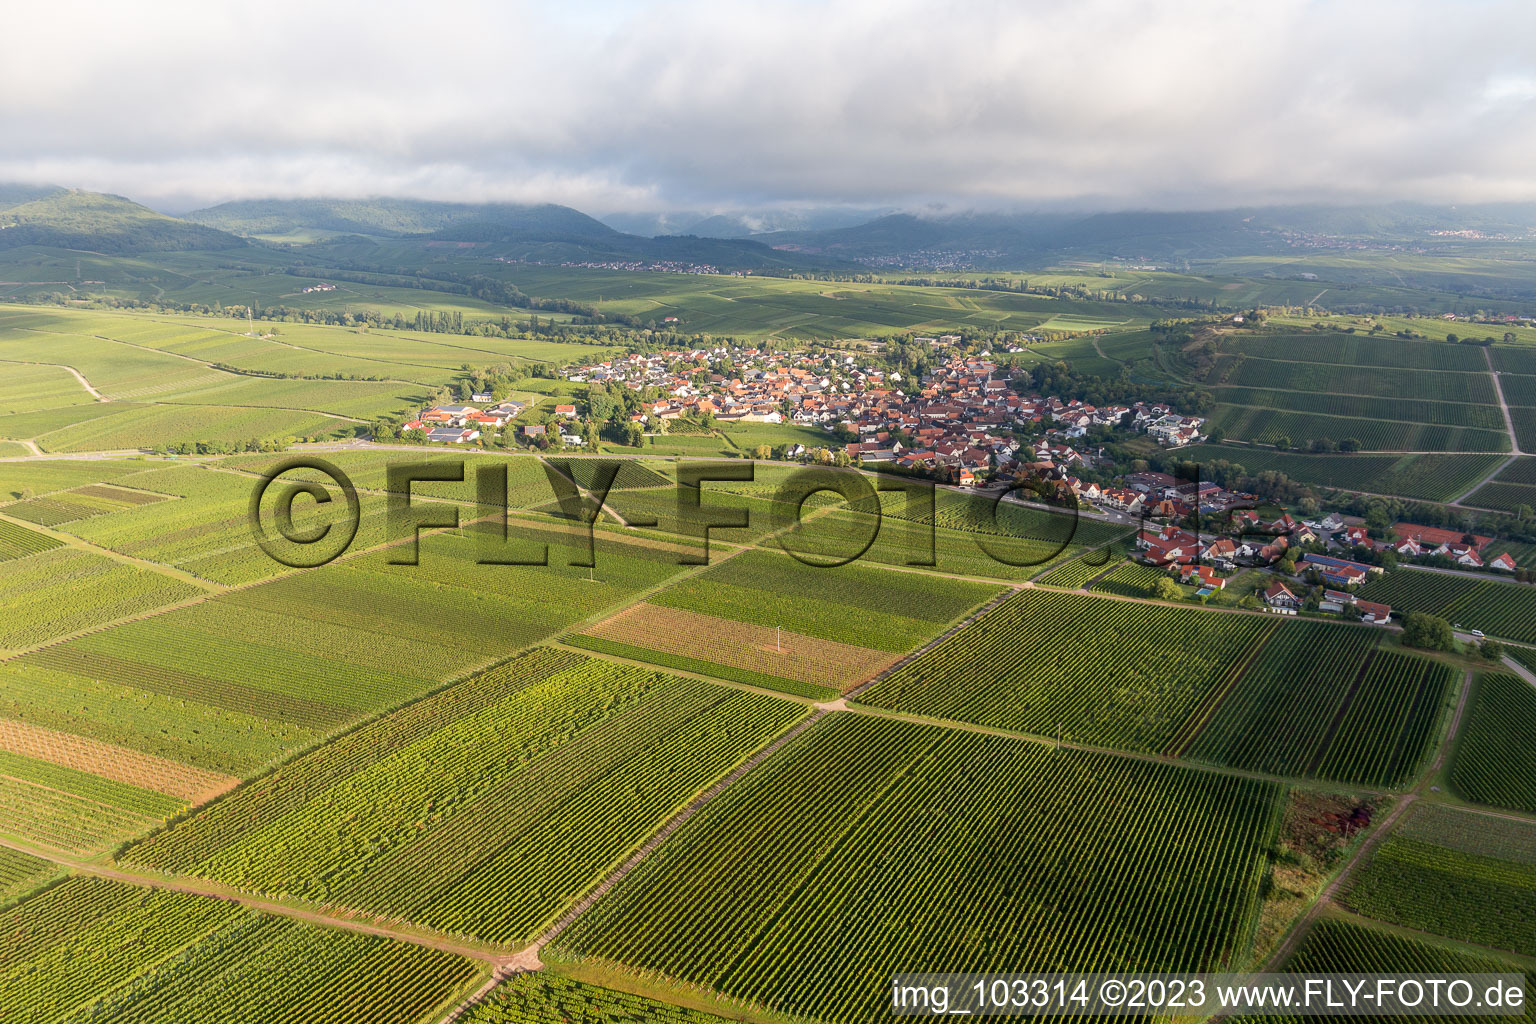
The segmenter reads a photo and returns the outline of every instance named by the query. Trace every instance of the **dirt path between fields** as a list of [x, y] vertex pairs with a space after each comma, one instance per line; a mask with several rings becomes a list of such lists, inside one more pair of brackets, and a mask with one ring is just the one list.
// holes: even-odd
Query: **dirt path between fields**
[[1484, 346], [1483, 351], [1494, 386], [1512, 446], [1511, 451], [1514, 458], [1523, 455], [1511, 413], [1503, 391], [1500, 374], [1493, 364], [1491, 350]]
[[[1433, 763], [1420, 781], [1418, 789], [1405, 795], [1387, 816], [1374, 826], [1372, 834], [1359, 846], [1268, 960], [1261, 970], [1278, 971], [1309, 933], [1316, 920], [1335, 898], [1372, 851], [1393, 828], [1403, 815], [1419, 798], [1419, 790], [1431, 785], [1443, 768], [1450, 749], [1457, 737], [1464, 715], [1472, 683], [1471, 669], [1465, 671], [1461, 691], [1444, 740]], [[1217, 1015], [1213, 1021], [1225, 1015]]]

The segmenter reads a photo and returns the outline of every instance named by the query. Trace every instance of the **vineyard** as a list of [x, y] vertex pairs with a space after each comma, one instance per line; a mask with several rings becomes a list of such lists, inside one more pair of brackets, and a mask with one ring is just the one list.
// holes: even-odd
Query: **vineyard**
[[[1485, 973], [1522, 973], [1517, 963], [1497, 959], [1495, 954], [1482, 956], [1404, 936], [1366, 924], [1338, 918], [1324, 917], [1317, 921], [1306, 937], [1301, 947], [1282, 967], [1286, 971], [1299, 974], [1391, 974], [1399, 976], [1411, 974], [1434, 975]], [[1275, 1024], [1299, 1024], [1303, 1021], [1321, 1018], [1270, 1015], [1261, 1017], [1233, 1018], [1249, 1024], [1265, 1021]], [[1530, 1020], [1536, 1017], [1536, 1012], [1528, 1002], [1524, 1015], [1506, 1018], [1510, 1020]], [[1396, 1020], [1415, 1019], [1401, 1017], [1385, 1018]]]
[[11, 941], [0, 952], [0, 1006], [26, 1006], [28, 1022], [145, 1021], [214, 1020], [231, 1024], [262, 1024], [275, 1020], [320, 1022], [338, 1020], [368, 1024], [409, 1024], [444, 1004], [479, 974], [475, 964], [459, 957], [387, 939], [320, 928], [243, 909], [231, 902], [156, 890], [145, 890], [89, 877], [74, 877], [0, 913], [0, 926]]
[[473, 1007], [462, 1019], [469, 1024], [654, 1024], [729, 1024], [725, 1018], [643, 997], [579, 982], [546, 971], [534, 974], [523, 974], [503, 983], [487, 998]]
[[[549, 957], [605, 961], [694, 983], [771, 1009], [832, 1022], [872, 1020], [889, 1005], [884, 979], [897, 970], [983, 971], [1028, 961], [1039, 970], [1195, 970], [1240, 962], [1246, 946], [1282, 803], [1279, 787], [1161, 765], [862, 716], [838, 715], [817, 724], [703, 810], [561, 936]], [[850, 977], [881, 982], [849, 985]]]
[[1089, 590], [1125, 597], [1149, 598], [1154, 596], [1157, 583], [1161, 580], [1172, 578], [1167, 570], [1146, 565], [1138, 562], [1124, 561], [1090, 585]]
[[75, 853], [98, 852], [112, 842], [130, 838], [164, 822], [187, 806], [185, 801], [163, 793], [54, 762], [22, 756], [0, 748], [0, 832], [42, 845]]
[[1276, 444], [1287, 438], [1293, 443], [1306, 443], [1316, 439], [1358, 440], [1364, 449], [1374, 451], [1499, 453], [1510, 449], [1509, 436], [1502, 430], [1294, 412], [1245, 405], [1217, 404], [1208, 423], [1209, 429], [1221, 431], [1225, 436], [1265, 444]]
[[1224, 380], [1209, 380], [1207, 384], [1288, 390], [1300, 392], [1487, 405], [1497, 405], [1492, 379], [1484, 364], [1473, 371], [1431, 371], [1375, 366], [1343, 366], [1338, 364], [1270, 359], [1243, 355], [1226, 373]]
[[1048, 585], [1068, 589], [1080, 589], [1091, 581], [1116, 567], [1119, 556], [1107, 549], [1102, 549], [1059, 565], [1038, 578], [1037, 582]]
[[[365, 713], [384, 710], [449, 679], [495, 662], [680, 571], [675, 551], [598, 536], [594, 570], [568, 564], [585, 553], [579, 539], [555, 523], [548, 529], [519, 528], [520, 558], [530, 546], [548, 545], [548, 566], [480, 565], [485, 550], [475, 529], [424, 539], [417, 566], [392, 566], [377, 552], [229, 593], [26, 655], [0, 667], [0, 715], [19, 717], [218, 771], [243, 775]], [[184, 587], [163, 577], [70, 548], [22, 560], [17, 585], [35, 578], [37, 587], [61, 587], [46, 560], [64, 557], [103, 563], [119, 576], [141, 574], [158, 584]], [[91, 609], [84, 598], [80, 609], [60, 609], [81, 618]], [[47, 609], [35, 599], [25, 606], [34, 615]]]
[[497, 943], [524, 943], [685, 802], [804, 713], [797, 704], [543, 649], [370, 724], [269, 775], [200, 814], [128, 850], [125, 859], [145, 866], [217, 879], [250, 891], [289, 896], [417, 923]]
[[1214, 714], [1195, 716], [1194, 724], [1205, 723], [1197, 736], [1184, 735], [1166, 752], [1183, 753], [1196, 760], [1248, 770], [1295, 776], [1303, 775], [1321, 752], [1328, 738], [1331, 724], [1365, 670], [1365, 665], [1380, 638], [1376, 631], [1308, 621], [1277, 623], [1266, 633], [1266, 640], [1228, 692], [1216, 695]]
[[1277, 390], [1249, 387], [1223, 387], [1216, 390], [1217, 399], [1227, 405], [1262, 408], [1323, 416], [1358, 418], [1477, 428], [1496, 431], [1502, 430], [1504, 423], [1501, 411], [1496, 404], [1472, 404], [1418, 399], [1367, 397], [1350, 395]]
[[1238, 675], [1254, 647], [1277, 623], [1249, 615], [1222, 614], [1026, 589], [889, 675], [858, 700], [879, 707], [1139, 751], [1158, 751], [1165, 747], [1206, 696]]
[[1243, 446], [1194, 445], [1181, 452], [1192, 462], [1208, 464], [1219, 460], [1240, 465], [1251, 475], [1271, 470], [1308, 484], [1436, 501], [1451, 501], [1498, 467], [1503, 460], [1499, 455], [1453, 455], [1309, 454]]
[[[1486, 373], [1486, 364], [1481, 347], [1448, 345], [1443, 343], [1329, 333], [1299, 334], [1238, 335], [1224, 340], [1223, 349], [1257, 357], [1352, 366]], [[1500, 354], [1519, 350], [1496, 349]]]
[[1478, 629], [1492, 636], [1536, 644], [1536, 587], [1405, 568], [1377, 578], [1364, 585], [1358, 593], [1362, 599], [1387, 603], [1400, 612], [1419, 611], [1436, 615], [1464, 629]]
[[8, 848], [0, 847], [0, 907], [4, 907], [18, 897], [41, 885], [57, 873], [57, 869], [51, 862]]
[[1536, 813], [1536, 750], [1529, 739], [1536, 734], [1536, 689], [1512, 674], [1492, 673], [1478, 678], [1469, 720], [1463, 727], [1451, 760], [1450, 783], [1457, 794], [1470, 802]]
[[1358, 687], [1348, 703], [1315, 771], [1322, 779], [1402, 789], [1422, 771], [1433, 744], [1437, 725], [1449, 707], [1456, 680], [1456, 671], [1442, 663], [1384, 649], [1375, 653]]
[[809, 566], [784, 553], [770, 550], [751, 550], [719, 563], [703, 573], [683, 580], [649, 598], [652, 604], [751, 623], [771, 629], [777, 627], [834, 642], [898, 653], [920, 645], [956, 618], [998, 593], [996, 585], [909, 573], [897, 573], [856, 562], [828, 569]]
[[151, 570], [127, 564], [75, 547], [59, 547], [8, 563], [4, 590], [0, 592], [0, 648], [19, 649], [41, 644], [57, 637], [182, 601], [204, 592], [196, 587]]
[[12, 523], [0, 519], [0, 562], [21, 558], [59, 547], [62, 542], [37, 531]]
[[1028, 579], [1084, 551], [1077, 542], [1064, 547], [1057, 541], [972, 533], [945, 528], [931, 528], [912, 521], [888, 517], [881, 520], [876, 534], [873, 516], [838, 511], [807, 520], [804, 528], [780, 539], [780, 544], [808, 557], [825, 554], [830, 560], [856, 552], [873, 534], [876, 538], [859, 560], [901, 567], [916, 565], [941, 573], [1018, 581]]
[[1536, 824], [1432, 805], [1417, 807], [1407, 821], [1373, 852], [1366, 868], [1355, 875], [1343, 899], [1351, 908], [1376, 919], [1470, 943], [1529, 956], [1536, 952]]
[[152, 494], [99, 484], [93, 484], [73, 490], [20, 502], [7, 506], [5, 514], [40, 525], [51, 527], [167, 500], [165, 495]]
[[1456, 675], [1447, 665], [1377, 647], [1377, 631], [1304, 621], [1279, 628], [1186, 749], [1191, 758], [1225, 766], [1292, 776], [1314, 776], [1334, 781], [1392, 788], [1408, 785], [1422, 768], [1454, 689]]

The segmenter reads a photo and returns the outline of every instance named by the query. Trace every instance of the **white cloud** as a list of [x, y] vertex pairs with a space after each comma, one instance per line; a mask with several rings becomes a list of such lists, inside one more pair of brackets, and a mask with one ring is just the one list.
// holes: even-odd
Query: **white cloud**
[[6, 59], [0, 63], [0, 178], [44, 179], [172, 203], [253, 195], [406, 194], [448, 199], [554, 200], [594, 211], [818, 203], [1222, 206], [1245, 202], [1409, 198], [1443, 200], [1536, 199], [1536, 84], [1524, 46], [1536, 24], [1536, 6], [1506, 1], [1449, 6], [1426, 2], [1107, 3], [724, 2], [720, 0], [544, 5], [467, 0], [419, 4], [269, 0], [259, 5], [61, 3], [25, 6], [8, 16]]

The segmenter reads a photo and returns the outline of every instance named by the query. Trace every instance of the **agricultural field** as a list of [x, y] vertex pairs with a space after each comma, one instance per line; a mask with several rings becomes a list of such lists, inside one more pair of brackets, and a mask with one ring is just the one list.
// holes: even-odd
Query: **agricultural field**
[[1058, 565], [1036, 579], [1038, 583], [1072, 590], [1081, 589], [1095, 579], [1116, 568], [1119, 560], [1118, 553], [1105, 549], [1099, 549]]
[[571, 979], [546, 971], [518, 975], [498, 986], [486, 999], [472, 1007], [461, 1019], [468, 1024], [653, 1024], [726, 1024], [733, 1019]]
[[1536, 508], [1536, 457], [1524, 457], [1513, 460], [1494, 478], [1467, 498], [1467, 504], [1513, 514], [1521, 505]]
[[1242, 671], [1248, 654], [1278, 623], [1256, 616], [1213, 613], [1043, 590], [1024, 590], [903, 666], [858, 697], [861, 703], [897, 711], [969, 722], [1096, 745], [1148, 752], [1162, 751], [1206, 697]]
[[[596, 305], [600, 309], [659, 321], [666, 316], [678, 316], [682, 331], [719, 335], [813, 339], [882, 337], [911, 331], [937, 333], [963, 325], [1010, 330], [1030, 330], [1063, 315], [1061, 331], [1086, 329], [1087, 317], [1095, 325], [1124, 323], [1131, 307], [1116, 303], [1068, 300], [1021, 293], [878, 284], [829, 284], [780, 278], [657, 274], [522, 265], [479, 271], [499, 273], [530, 295], [555, 295]], [[1143, 318], [1157, 314], [1146, 307], [1137, 311]]]
[[1314, 440], [1358, 440], [1363, 449], [1373, 451], [1498, 453], [1510, 451], [1510, 441], [1505, 431], [1295, 412], [1244, 405], [1217, 404], [1206, 426], [1228, 437], [1266, 444], [1294, 443], [1307, 444]]
[[[1280, 966], [1287, 972], [1305, 974], [1349, 973], [1356, 974], [1404, 974], [1445, 975], [1455, 973], [1523, 973], [1523, 966], [1513, 961], [1501, 959], [1493, 952], [1481, 955], [1398, 933], [1346, 918], [1326, 916], [1319, 919], [1306, 935], [1299, 949]], [[1272, 1015], [1261, 1017], [1238, 1017], [1234, 1019], [1250, 1024], [1260, 1021], [1289, 1024], [1322, 1018]], [[1527, 1021], [1536, 1017], [1536, 1011], [1527, 1004], [1524, 1014], [1506, 1019]]]
[[6, 506], [5, 515], [47, 527], [56, 527], [81, 520], [167, 500], [165, 495], [132, 490], [100, 484], [93, 484], [73, 490], [18, 502]]
[[1510, 673], [1488, 673], [1477, 679], [1468, 716], [1451, 756], [1450, 784], [1453, 792], [1469, 802], [1527, 812], [1536, 812], [1536, 751], [1529, 740], [1536, 728], [1536, 688]]
[[0, 848], [0, 908], [13, 902], [16, 898], [49, 881], [59, 872], [52, 862], [7, 848]]
[[[1041, 969], [1210, 969], [1243, 961], [1283, 800], [1278, 786], [1155, 764], [859, 715], [835, 714], [813, 726], [699, 813], [561, 936], [545, 958], [603, 963], [691, 983], [777, 1011], [832, 1022], [871, 1020], [887, 1006], [886, 978], [895, 970], [983, 971], [1027, 961]], [[1170, 813], [1183, 824], [1167, 829]]]
[[524, 944], [689, 799], [805, 713], [797, 704], [544, 648], [390, 715], [277, 770], [198, 815], [128, 850], [130, 863], [220, 880], [249, 891], [294, 897], [499, 943]]
[[32, 648], [66, 635], [138, 615], [204, 594], [202, 589], [174, 577], [74, 547], [58, 547], [3, 564], [4, 587], [0, 592], [0, 652]]
[[1469, 577], [1409, 568], [1403, 568], [1368, 582], [1358, 591], [1361, 598], [1390, 604], [1398, 612], [1420, 611], [1438, 616], [1465, 630], [1478, 629], [1489, 635], [1527, 643], [1536, 643], [1536, 587], [1491, 579], [1485, 581]]
[[389, 939], [329, 929], [263, 914], [226, 901], [76, 876], [0, 913], [0, 928], [13, 939], [0, 954], [0, 1006], [26, 1006], [29, 1022], [216, 1020], [233, 1024], [262, 1024], [275, 1020], [345, 1019], [363, 1024], [410, 1024], [445, 1006], [480, 974], [476, 964], [460, 957]]
[[18, 558], [22, 558], [61, 546], [63, 542], [40, 532], [15, 523], [0, 520], [0, 562]]
[[1142, 564], [1138, 562], [1123, 561], [1089, 586], [1091, 591], [1132, 598], [1150, 598], [1154, 596], [1156, 586], [1159, 581], [1171, 578], [1166, 570]]
[[1236, 334], [1219, 338], [1216, 356], [1208, 368], [1201, 368], [1200, 383], [1212, 389], [1217, 403], [1207, 426], [1229, 437], [1261, 443], [1357, 440], [1365, 450], [1490, 453], [1510, 450], [1490, 373], [1481, 348], [1389, 338], [1312, 332], [1300, 334]]
[[1442, 663], [1376, 647], [1380, 635], [1375, 629], [1310, 622], [1287, 623], [1273, 633], [1229, 692], [1221, 695], [1198, 732], [1185, 733], [1170, 752], [1219, 765], [1291, 776], [1319, 777], [1333, 781], [1388, 788], [1403, 788], [1421, 772], [1453, 693], [1457, 675]]
[[624, 610], [567, 641], [586, 648], [679, 669], [710, 674], [798, 695], [826, 699], [863, 681], [997, 593], [995, 585], [913, 573], [899, 573], [857, 562], [831, 568], [813, 568], [779, 551], [765, 549], [742, 552], [649, 597], [646, 603]]
[[1527, 956], [1536, 955], [1536, 824], [1435, 805], [1420, 805], [1373, 852], [1363, 870], [1356, 873], [1342, 899], [1351, 909], [1376, 919], [1465, 942]]
[[65, 406], [90, 404], [95, 400], [65, 367], [42, 363], [23, 363], [7, 362], [4, 368], [4, 379], [0, 383], [0, 417], [60, 408]]
[[[41, 650], [0, 665], [0, 716], [108, 742], [216, 772], [246, 775], [362, 716], [377, 713], [469, 672], [485, 667], [665, 580], [680, 570], [676, 549], [598, 532], [593, 569], [577, 564], [587, 559], [585, 540], [554, 520], [541, 527], [532, 521], [517, 528], [510, 547], [503, 550], [483, 527], [423, 539], [418, 565], [391, 565], [392, 548], [208, 598], [198, 603]], [[62, 548], [14, 563], [28, 567], [62, 555], [107, 560]], [[487, 555], [535, 560], [543, 553], [548, 565], [482, 564]], [[46, 609], [32, 601], [32, 619]]]

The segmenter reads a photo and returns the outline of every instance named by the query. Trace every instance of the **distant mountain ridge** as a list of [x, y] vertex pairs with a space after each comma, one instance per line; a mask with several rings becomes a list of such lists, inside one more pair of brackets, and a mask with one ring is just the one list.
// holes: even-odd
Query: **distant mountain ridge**
[[735, 238], [700, 237], [694, 233], [649, 237], [621, 232], [572, 208], [552, 204], [450, 203], [409, 199], [358, 199], [241, 200], [190, 213], [187, 219], [221, 230], [256, 238], [281, 239], [311, 234], [327, 236], [337, 244], [354, 245], [362, 239], [474, 243], [490, 246], [497, 255], [548, 262], [668, 262], [711, 265], [724, 269], [823, 269], [843, 265], [835, 259], [775, 250], [759, 241]]
[[32, 245], [81, 250], [110, 254], [161, 251], [232, 249], [247, 245], [244, 240], [224, 232], [159, 213], [123, 197], [101, 193], [44, 186], [0, 185], [0, 250]]

